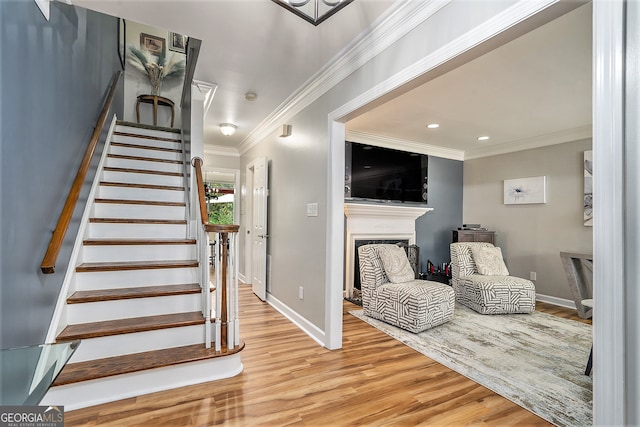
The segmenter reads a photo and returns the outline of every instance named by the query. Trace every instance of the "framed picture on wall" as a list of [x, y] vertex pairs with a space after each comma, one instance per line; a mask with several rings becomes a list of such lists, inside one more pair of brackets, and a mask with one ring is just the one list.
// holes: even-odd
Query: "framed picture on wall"
[[187, 37], [181, 34], [173, 32], [169, 32], [169, 49], [176, 52], [185, 53], [186, 49]]
[[159, 56], [165, 52], [165, 39], [163, 38], [143, 33], [140, 33], [140, 47], [149, 51], [153, 55]]

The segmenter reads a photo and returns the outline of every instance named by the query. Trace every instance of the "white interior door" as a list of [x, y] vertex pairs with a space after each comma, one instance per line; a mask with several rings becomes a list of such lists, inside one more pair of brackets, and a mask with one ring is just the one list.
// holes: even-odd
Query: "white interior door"
[[252, 228], [251, 232], [252, 240], [252, 267], [251, 269], [253, 291], [263, 302], [266, 298], [267, 250], [267, 209], [268, 187], [268, 163], [267, 158], [260, 158], [252, 162], [253, 175], [252, 196]]

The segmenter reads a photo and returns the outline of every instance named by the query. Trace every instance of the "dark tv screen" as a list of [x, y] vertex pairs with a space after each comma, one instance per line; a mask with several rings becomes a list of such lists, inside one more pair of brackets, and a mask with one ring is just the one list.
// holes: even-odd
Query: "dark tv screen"
[[346, 173], [345, 198], [356, 200], [370, 200], [396, 202], [427, 203], [427, 183], [428, 155], [419, 154], [350, 142], [346, 142]]

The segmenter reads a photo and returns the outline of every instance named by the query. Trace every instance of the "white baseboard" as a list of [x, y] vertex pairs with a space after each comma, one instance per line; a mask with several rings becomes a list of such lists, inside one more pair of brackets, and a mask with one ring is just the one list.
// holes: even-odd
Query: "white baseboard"
[[304, 332], [317, 342], [320, 346], [326, 347], [325, 341], [326, 337], [325, 332], [320, 329], [279, 300], [269, 293], [267, 293], [267, 298], [266, 302], [297, 326]]
[[566, 299], [551, 296], [540, 294], [536, 294], [536, 300], [567, 308], [576, 309], [576, 306], [574, 301]]
[[242, 284], [247, 284], [247, 281], [245, 275], [241, 273], [238, 273], [238, 278], [239, 282], [244, 283]]

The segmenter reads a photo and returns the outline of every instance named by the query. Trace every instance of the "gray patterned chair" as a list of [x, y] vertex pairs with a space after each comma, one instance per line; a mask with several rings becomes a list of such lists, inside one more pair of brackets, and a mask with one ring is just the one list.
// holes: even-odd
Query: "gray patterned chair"
[[452, 275], [452, 285], [458, 302], [482, 314], [531, 313], [535, 310], [535, 300], [536, 296], [535, 287], [531, 281], [510, 275], [503, 261], [500, 249], [489, 243], [477, 242], [459, 242], [450, 244]]
[[374, 318], [415, 333], [437, 326], [450, 320], [453, 316], [455, 301], [453, 289], [449, 286], [441, 283], [415, 279], [415, 274], [411, 268], [404, 250], [396, 245], [384, 244], [361, 245], [358, 249], [363, 308], [365, 315]]

